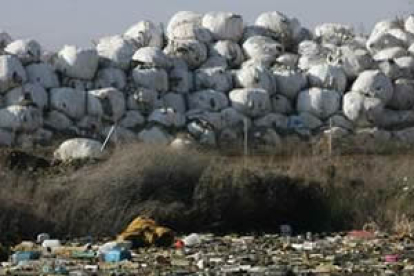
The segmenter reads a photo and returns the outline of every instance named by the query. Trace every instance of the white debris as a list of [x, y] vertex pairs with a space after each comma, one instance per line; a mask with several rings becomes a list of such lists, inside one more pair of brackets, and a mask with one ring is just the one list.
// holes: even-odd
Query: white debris
[[59, 147], [54, 153], [54, 158], [58, 160], [64, 161], [68, 161], [76, 159], [98, 159], [102, 157], [102, 153], [101, 150], [102, 144], [96, 140], [81, 138], [71, 139], [66, 141], [62, 143]]

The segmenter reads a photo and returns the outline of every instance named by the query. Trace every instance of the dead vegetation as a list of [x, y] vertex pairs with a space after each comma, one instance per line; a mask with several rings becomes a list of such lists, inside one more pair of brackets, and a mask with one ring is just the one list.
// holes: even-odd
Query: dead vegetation
[[[316, 155], [299, 147], [297, 151], [275, 155], [259, 155], [246, 158], [219, 155], [213, 152], [177, 151], [167, 148], [156, 148], [134, 144], [115, 149], [111, 157], [101, 163], [90, 163], [67, 167], [63, 164], [44, 169], [42, 173], [25, 170], [9, 170], [6, 166], [1, 170], [0, 205], [0, 225], [1, 239], [8, 241], [31, 237], [43, 231], [64, 237], [88, 235], [115, 236], [134, 218], [139, 215], [148, 216], [180, 232], [203, 231], [226, 232], [277, 231], [280, 224], [290, 223], [297, 231], [334, 231], [361, 228], [368, 223], [374, 223], [381, 229], [403, 232], [412, 232], [414, 209], [410, 203], [414, 197], [414, 160], [410, 154], [386, 154], [380, 155], [358, 154], [329, 156], [325, 154]], [[48, 173], [57, 170], [61, 173]]]

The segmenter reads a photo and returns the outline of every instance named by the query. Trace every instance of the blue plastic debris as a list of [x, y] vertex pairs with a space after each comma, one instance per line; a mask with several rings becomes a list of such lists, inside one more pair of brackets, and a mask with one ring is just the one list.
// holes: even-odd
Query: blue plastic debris
[[116, 250], [112, 250], [104, 254], [104, 261], [107, 262], [120, 262], [124, 260], [130, 260], [132, 256], [131, 255], [130, 251], [121, 249], [117, 250], [116, 248]]
[[12, 255], [12, 261], [15, 263], [17, 263], [25, 261], [37, 260], [40, 258], [41, 254], [40, 252], [36, 251], [19, 251]]

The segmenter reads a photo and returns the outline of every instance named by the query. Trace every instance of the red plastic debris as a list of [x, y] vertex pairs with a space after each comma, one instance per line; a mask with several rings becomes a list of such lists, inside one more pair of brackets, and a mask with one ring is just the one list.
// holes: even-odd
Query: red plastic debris
[[386, 255], [385, 258], [385, 262], [390, 263], [394, 263], [398, 261], [399, 257], [398, 255], [392, 254], [390, 255]]
[[177, 240], [175, 244], [175, 248], [180, 249], [184, 247], [185, 247], [185, 243], [181, 240]]
[[355, 238], [364, 239], [371, 239], [375, 237], [374, 233], [366, 231], [360, 230], [355, 230], [348, 233], [348, 236]]

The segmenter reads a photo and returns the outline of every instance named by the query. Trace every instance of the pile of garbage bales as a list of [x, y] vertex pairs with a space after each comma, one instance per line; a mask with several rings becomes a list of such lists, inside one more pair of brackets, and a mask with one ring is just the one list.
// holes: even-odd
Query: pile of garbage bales
[[0, 146], [31, 146], [35, 144], [48, 144], [56, 134], [67, 134], [74, 138], [93, 139], [82, 143], [97, 149], [115, 126], [110, 142], [118, 143], [135, 141], [180, 147], [191, 145], [218, 147], [241, 144], [248, 134], [249, 144], [277, 147], [290, 138], [307, 139], [327, 134], [340, 138], [365, 135], [386, 141], [414, 142], [414, 15], [404, 19], [385, 20], [377, 23], [369, 35], [358, 34], [348, 25], [329, 23], [320, 24], [312, 31], [302, 26], [298, 20], [276, 11], [262, 13], [252, 25], [247, 24], [240, 15], [227, 12], [211, 12], [204, 14], [188, 11], [175, 13], [164, 29], [151, 21], [141, 21], [131, 27], [123, 34], [110, 36], [94, 41], [94, 46], [87, 49], [69, 45], [54, 53], [45, 51], [37, 41], [32, 39], [13, 40], [7, 32], [0, 32]]

